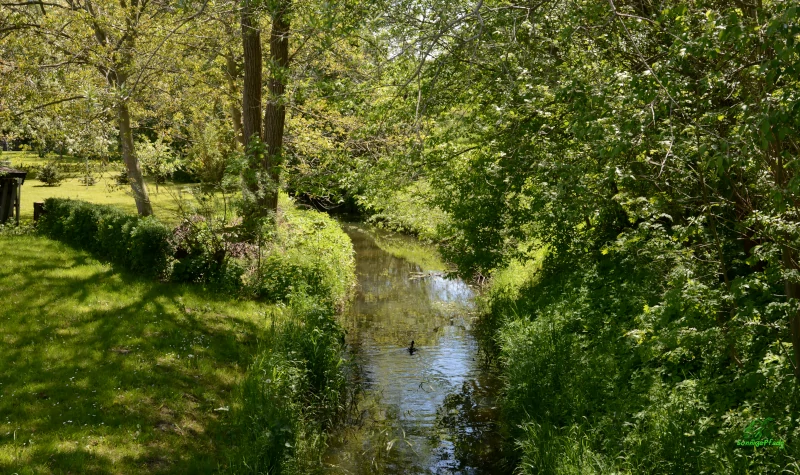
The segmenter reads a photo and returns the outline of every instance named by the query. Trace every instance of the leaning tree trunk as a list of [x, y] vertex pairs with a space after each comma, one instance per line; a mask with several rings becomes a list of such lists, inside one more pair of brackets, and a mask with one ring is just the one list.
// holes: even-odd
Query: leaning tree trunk
[[148, 192], [141, 170], [139, 162], [135, 154], [129, 109], [127, 103], [124, 99], [120, 99], [117, 105], [118, 121], [122, 151], [123, 160], [126, 166], [129, 181], [132, 188], [139, 216], [149, 216], [153, 214]]
[[271, 185], [265, 194], [263, 204], [266, 209], [273, 212], [277, 212], [278, 195], [280, 175], [280, 167], [282, 163], [284, 130], [286, 113], [285, 106], [285, 91], [288, 74], [290, 24], [286, 15], [290, 2], [283, 2], [274, 13], [270, 38], [270, 49], [271, 71], [268, 87], [269, 93], [264, 120], [264, 141], [267, 147], [267, 152], [264, 158], [263, 168], [268, 172]]
[[[153, 212], [147, 188], [144, 181], [139, 161], [135, 153], [127, 95], [117, 98], [116, 108], [118, 125], [123, 158], [139, 216], [151, 216]], [[119, 44], [120, 48], [113, 67], [108, 67], [103, 64], [97, 66], [100, 73], [107, 78], [108, 84], [119, 92], [125, 89], [126, 84], [133, 60], [137, 28], [134, 20], [138, 17], [131, 12], [126, 17], [126, 27]], [[103, 48], [110, 42], [108, 33], [101, 27], [101, 22], [93, 21], [94, 34], [99, 46]], [[86, 12], [94, 18], [95, 14], [90, 4], [86, 3]], [[138, 2], [131, 2], [131, 7], [135, 10], [138, 6]]]

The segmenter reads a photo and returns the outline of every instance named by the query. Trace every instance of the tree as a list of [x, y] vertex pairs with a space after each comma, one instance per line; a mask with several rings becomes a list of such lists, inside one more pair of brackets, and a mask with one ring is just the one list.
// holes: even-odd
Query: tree
[[242, 10], [242, 32], [244, 55], [244, 84], [242, 108], [243, 134], [247, 149], [248, 166], [245, 172], [245, 192], [247, 196], [244, 213], [247, 221], [268, 216], [277, 212], [278, 188], [283, 150], [283, 140], [286, 117], [285, 98], [286, 84], [288, 80], [290, 22], [289, 18], [292, 2], [287, 0], [271, 1], [267, 7], [271, 22], [269, 49], [269, 74], [267, 104], [264, 114], [262, 127], [262, 61], [261, 32], [256, 11], [250, 0], [245, 0]]
[[[178, 7], [165, 3], [148, 0], [115, 1], [107, 0], [78, 2], [71, 0], [57, 0], [53, 2], [4, 2], [0, 4], [11, 13], [13, 31], [1, 39], [5, 44], [4, 65], [37, 82], [16, 100], [19, 110], [11, 112], [16, 119], [32, 112], [45, 113], [52, 107], [72, 102], [83, 102], [92, 106], [76, 109], [90, 116], [112, 122], [116, 125], [122, 154], [139, 214], [145, 216], [153, 213], [134, 143], [135, 118], [132, 111], [156, 99], [150, 88], [169, 73], [165, 66], [171, 63], [167, 54], [173, 48], [177, 49], [175, 42], [179, 32], [204, 11], [207, 2], [199, 4], [185, 3]], [[81, 123], [80, 115], [71, 120]], [[77, 95], [74, 91], [87, 91]]]

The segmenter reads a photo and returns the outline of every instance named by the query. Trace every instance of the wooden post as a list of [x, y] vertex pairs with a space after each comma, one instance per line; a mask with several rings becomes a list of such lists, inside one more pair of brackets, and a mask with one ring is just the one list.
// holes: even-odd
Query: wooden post
[[42, 202], [34, 202], [33, 206], [34, 212], [34, 222], [37, 222], [39, 219], [44, 213], [44, 203]]
[[8, 218], [8, 214], [9, 202], [8, 191], [10, 191], [10, 180], [2, 179], [0, 182], [0, 224], [4, 224]]
[[16, 213], [16, 225], [19, 226], [20, 217], [21, 199], [21, 179], [15, 179], [16, 197], [15, 209]]

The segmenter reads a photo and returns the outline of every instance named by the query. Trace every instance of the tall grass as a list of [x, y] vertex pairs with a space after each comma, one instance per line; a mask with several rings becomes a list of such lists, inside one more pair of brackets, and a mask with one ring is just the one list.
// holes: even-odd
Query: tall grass
[[299, 298], [291, 303], [292, 320], [280, 327], [272, 327], [262, 344], [262, 351], [248, 369], [247, 376], [237, 392], [232, 433], [235, 449], [231, 454], [225, 470], [232, 473], [273, 474], [285, 473], [296, 474], [318, 473], [322, 471], [321, 457], [326, 445], [326, 431], [345, 414], [353, 395], [347, 383], [348, 363], [343, 359], [342, 332], [329, 307], [321, 306], [309, 299]]

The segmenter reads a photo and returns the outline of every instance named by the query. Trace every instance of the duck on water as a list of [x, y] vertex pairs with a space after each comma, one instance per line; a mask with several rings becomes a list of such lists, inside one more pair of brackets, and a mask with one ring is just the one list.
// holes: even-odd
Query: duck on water
[[417, 350], [418, 352], [418, 348], [415, 348], [414, 344], [415, 344], [414, 340], [412, 340], [410, 345], [407, 349], [410, 355], [413, 355]]

